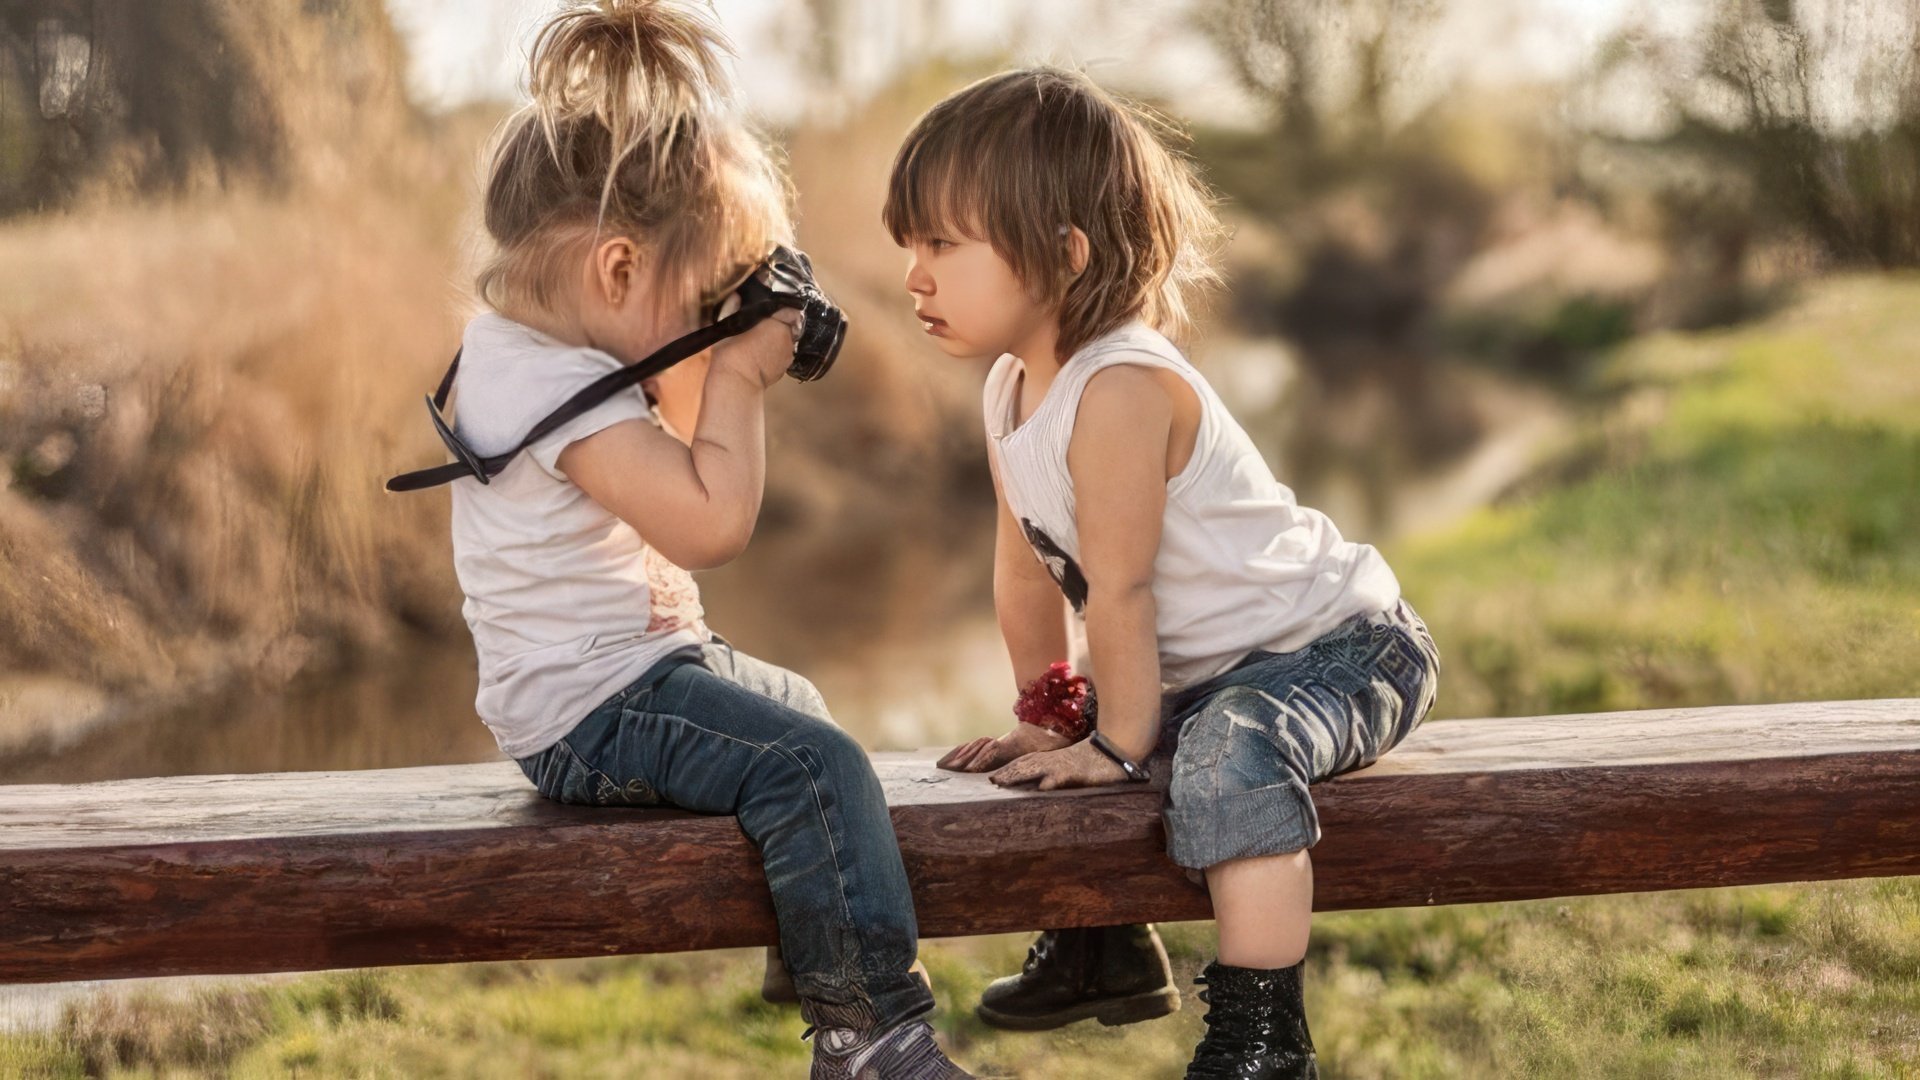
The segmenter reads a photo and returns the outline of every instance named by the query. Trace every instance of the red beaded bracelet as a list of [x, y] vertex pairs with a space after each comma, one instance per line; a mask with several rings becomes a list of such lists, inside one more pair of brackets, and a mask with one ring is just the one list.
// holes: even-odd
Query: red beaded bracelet
[[1046, 672], [1026, 685], [1014, 707], [1014, 714], [1019, 722], [1035, 725], [1072, 740], [1082, 739], [1093, 728], [1096, 717], [1095, 702], [1089, 681], [1085, 676], [1072, 674], [1070, 665], [1063, 660], [1050, 665]]

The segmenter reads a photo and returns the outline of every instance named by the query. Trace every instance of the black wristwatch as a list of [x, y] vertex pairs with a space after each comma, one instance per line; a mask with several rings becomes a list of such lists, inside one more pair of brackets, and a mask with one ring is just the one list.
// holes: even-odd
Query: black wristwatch
[[1120, 752], [1103, 733], [1095, 730], [1088, 739], [1097, 750], [1120, 766], [1130, 781], [1147, 782], [1151, 779], [1149, 771], [1145, 763], [1135, 763]]

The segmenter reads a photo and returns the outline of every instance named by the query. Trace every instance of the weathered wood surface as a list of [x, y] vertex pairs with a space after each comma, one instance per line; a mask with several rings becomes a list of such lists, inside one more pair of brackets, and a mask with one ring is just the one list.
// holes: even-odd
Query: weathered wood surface
[[[684, 950], [773, 941], [772, 909], [756, 856], [732, 820], [667, 811], [563, 807], [540, 798], [511, 763], [414, 769], [166, 778], [77, 785], [0, 786], [0, 983], [191, 973], [226, 973]], [[1332, 910], [1920, 873], [1920, 699], [1430, 723], [1380, 763], [1315, 787], [1325, 837], [1314, 850], [1318, 908]], [[1158, 790], [1117, 787], [1062, 793], [1010, 791], [931, 767], [933, 752], [876, 755], [927, 937], [1209, 916], [1208, 898], [1163, 857]]]

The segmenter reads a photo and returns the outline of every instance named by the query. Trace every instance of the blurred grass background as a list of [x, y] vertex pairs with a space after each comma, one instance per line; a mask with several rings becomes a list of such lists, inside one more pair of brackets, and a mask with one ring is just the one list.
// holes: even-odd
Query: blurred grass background
[[[1290, 484], [1353, 535], [1383, 544], [1443, 649], [1440, 722], [1483, 716], [1917, 694], [1920, 676], [1920, 90], [1912, 5], [1701, 2], [1622, 17], [1559, 71], [1477, 79], [1432, 57], [1525, 51], [1526, 35], [1456, 25], [1479, 4], [1267, 4], [1223, 0], [1174, 6], [1247, 103], [1238, 115], [1196, 117], [1192, 152], [1226, 197], [1232, 280], [1193, 351]], [[465, 316], [475, 150], [501, 106], [423, 107], [407, 95], [405, 44], [374, 0], [184, 0], [164, 6], [27, 0], [0, 18], [0, 780], [486, 760], [493, 748], [471, 713], [471, 670], [438, 500], [386, 498], [378, 481], [440, 454], [417, 411]], [[1910, 879], [1321, 916], [1308, 1002], [1328, 1077], [1901, 1077], [1920, 1074], [1920, 895]], [[703, 581], [716, 626], [755, 650], [817, 676], [848, 727], [874, 745], [929, 744], [998, 729], [1007, 691], [987, 601], [991, 501], [976, 437], [978, 373], [933, 363], [899, 297], [900, 260], [876, 222], [887, 160], [914, 115], [951, 88], [1023, 55], [926, 45], [876, 85], [779, 123], [802, 199], [802, 239], [859, 328], [832, 380], [776, 394], [768, 515], [748, 557]], [[0, 1030], [0, 1076], [755, 1076], [801, 1069], [798, 1014], [758, 1002], [759, 954], [725, 953], [140, 985], [22, 1006]], [[1204, 1007], [1140, 1027], [1001, 1036], [970, 1018], [979, 987], [1018, 966], [1024, 938], [928, 943], [943, 1033], [967, 1062], [1035, 1077], [1179, 1076]], [[795, 48], [818, 60], [864, 8], [813, 2]], [[1210, 955], [1209, 926], [1167, 930], [1183, 981]], [[1499, 7], [1520, 22], [1555, 19], [1551, 4]]]

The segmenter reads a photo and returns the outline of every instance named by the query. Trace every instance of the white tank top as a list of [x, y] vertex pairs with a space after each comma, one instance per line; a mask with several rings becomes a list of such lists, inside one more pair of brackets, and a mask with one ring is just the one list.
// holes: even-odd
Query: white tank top
[[1168, 690], [1188, 686], [1227, 670], [1252, 651], [1289, 652], [1303, 647], [1352, 616], [1382, 612], [1400, 599], [1398, 580], [1375, 547], [1344, 540], [1326, 515], [1298, 504], [1203, 377], [1163, 335], [1137, 320], [1085, 345], [1066, 362], [1031, 417], [1016, 426], [1022, 361], [1008, 353], [995, 362], [984, 389], [984, 421], [1009, 509], [1081, 622], [1086, 598], [1067, 455], [1082, 390], [1096, 373], [1118, 363], [1174, 370], [1193, 388], [1202, 407], [1194, 451], [1183, 471], [1168, 482], [1161, 541], [1152, 572], [1162, 681]]

